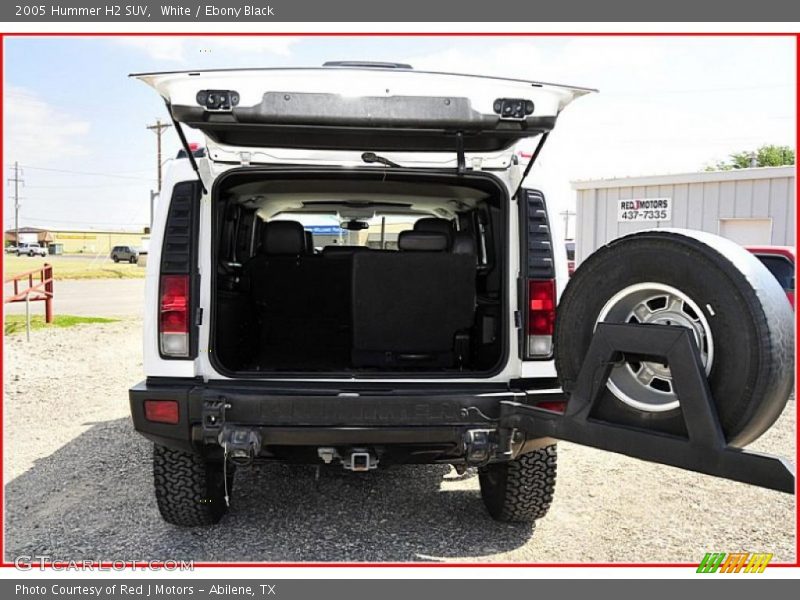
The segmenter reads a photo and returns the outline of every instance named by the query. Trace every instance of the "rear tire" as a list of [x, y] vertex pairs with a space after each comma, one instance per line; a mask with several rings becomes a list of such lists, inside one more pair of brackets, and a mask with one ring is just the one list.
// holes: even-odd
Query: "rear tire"
[[114, 263], [118, 263], [119, 262], [119, 258], [116, 256], [112, 256], [112, 259]]
[[[227, 510], [222, 461], [210, 461], [199, 455], [154, 444], [153, 465], [155, 492], [158, 508], [164, 520], [175, 525], [187, 527], [212, 525], [218, 523]], [[228, 491], [232, 490], [233, 478], [233, 469], [229, 464], [228, 473]]]
[[556, 444], [519, 456], [513, 461], [489, 464], [479, 469], [479, 478], [482, 500], [493, 519], [504, 522], [521, 522], [530, 523], [544, 517], [550, 508], [555, 488], [557, 459]]
[[[697, 231], [663, 229], [640, 232], [613, 241], [589, 256], [576, 270], [560, 300], [555, 331], [555, 361], [560, 381], [568, 390], [576, 380], [598, 321], [617, 322], [650, 322], [694, 327], [707, 369], [709, 385], [723, 431], [729, 444], [740, 448], [760, 436], [775, 422], [786, 404], [793, 386], [793, 314], [784, 291], [763, 264], [745, 249], [727, 239]], [[615, 366], [592, 415], [596, 419], [685, 437], [687, 428], [668, 372], [658, 374], [661, 390], [654, 388], [650, 363], [630, 362]], [[663, 290], [682, 301], [683, 310], [661, 319], [658, 304], [648, 305], [647, 295], [664, 295]], [[671, 394], [669, 401], [659, 400], [659, 394]], [[641, 295], [631, 303], [628, 299], [637, 293]], [[638, 389], [635, 378], [645, 381]]]

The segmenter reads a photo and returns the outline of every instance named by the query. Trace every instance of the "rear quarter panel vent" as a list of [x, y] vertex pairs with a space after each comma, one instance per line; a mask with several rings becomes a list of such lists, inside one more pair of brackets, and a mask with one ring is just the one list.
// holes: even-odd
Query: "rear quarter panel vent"
[[523, 257], [527, 279], [553, 279], [555, 275], [553, 252], [551, 232], [544, 196], [539, 190], [522, 190], [523, 214], [523, 234], [524, 253]]
[[189, 274], [197, 262], [195, 253], [197, 233], [197, 221], [199, 190], [198, 184], [194, 182], [183, 182], [175, 186], [171, 200], [165, 227], [161, 258], [161, 274]]

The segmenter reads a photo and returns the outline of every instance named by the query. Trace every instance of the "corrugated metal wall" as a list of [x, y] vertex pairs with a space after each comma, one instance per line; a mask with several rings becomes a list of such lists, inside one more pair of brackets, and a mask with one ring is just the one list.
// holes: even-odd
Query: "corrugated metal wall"
[[67, 232], [53, 231], [53, 242], [63, 244], [63, 253], [68, 253], [108, 254], [113, 246], [120, 245], [130, 245], [140, 247], [149, 236], [138, 232]]
[[[698, 229], [717, 234], [720, 232], [720, 219], [772, 219], [772, 245], [795, 245], [795, 167], [780, 167], [719, 172], [708, 172], [661, 176], [579, 182], [572, 183], [577, 195], [576, 212], [576, 261], [580, 262], [598, 247], [615, 238], [635, 231], [657, 227], [674, 227]], [[618, 222], [618, 200], [663, 197], [672, 198], [672, 220], [660, 222]]]

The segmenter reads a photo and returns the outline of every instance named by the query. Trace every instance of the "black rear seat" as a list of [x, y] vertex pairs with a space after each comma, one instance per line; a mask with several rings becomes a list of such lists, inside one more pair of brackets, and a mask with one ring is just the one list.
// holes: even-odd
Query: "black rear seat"
[[261, 231], [261, 243], [258, 253], [246, 263], [244, 271], [250, 282], [251, 297], [262, 325], [262, 341], [275, 342], [291, 337], [303, 313], [308, 309], [305, 276], [303, 267], [305, 259], [310, 257], [304, 257], [306, 242], [305, 233], [301, 224], [293, 221], [273, 221], [264, 224]]
[[353, 343], [352, 359], [354, 367], [455, 367], [464, 345], [464, 333], [472, 327], [475, 314], [475, 268], [474, 255], [449, 253], [453, 238], [442, 232], [419, 230], [402, 232], [398, 240], [399, 252], [366, 252], [353, 255], [352, 295]]
[[264, 224], [259, 254], [244, 265], [261, 330], [259, 363], [263, 369], [334, 370], [350, 367], [453, 367], [464, 350], [464, 333], [471, 328], [475, 317], [475, 254], [450, 252], [454, 237], [428, 230], [401, 232], [398, 241], [399, 251], [377, 251], [357, 246], [327, 246], [320, 255], [307, 254], [308, 243], [302, 225], [293, 221], [273, 221]]
[[443, 218], [427, 217], [416, 221], [414, 225], [414, 231], [434, 232], [442, 234], [446, 237], [446, 248], [449, 252], [452, 248], [455, 233], [455, 229], [452, 221]]

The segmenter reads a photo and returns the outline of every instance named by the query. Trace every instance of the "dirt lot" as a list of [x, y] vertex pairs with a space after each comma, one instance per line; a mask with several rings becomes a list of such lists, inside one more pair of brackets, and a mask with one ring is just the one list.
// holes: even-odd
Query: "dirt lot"
[[[484, 513], [474, 473], [461, 478], [445, 467], [410, 467], [362, 476], [326, 470], [316, 482], [313, 468], [272, 467], [239, 471], [233, 509], [218, 527], [182, 531], [159, 520], [150, 485], [150, 445], [133, 432], [127, 413], [127, 387], [142, 378], [140, 321], [128, 320], [116, 323], [34, 332], [31, 344], [22, 335], [6, 339], [5, 412], [6, 560], [21, 554], [47, 554], [57, 559], [191, 559], [207, 561], [517, 561], [529, 562], [676, 561], [698, 562], [706, 551], [773, 551], [776, 561], [794, 561], [794, 497], [565, 444], [559, 446], [559, 480], [553, 509], [536, 527], [494, 523]], [[794, 458], [795, 404], [793, 400], [777, 425], [754, 446]]]

